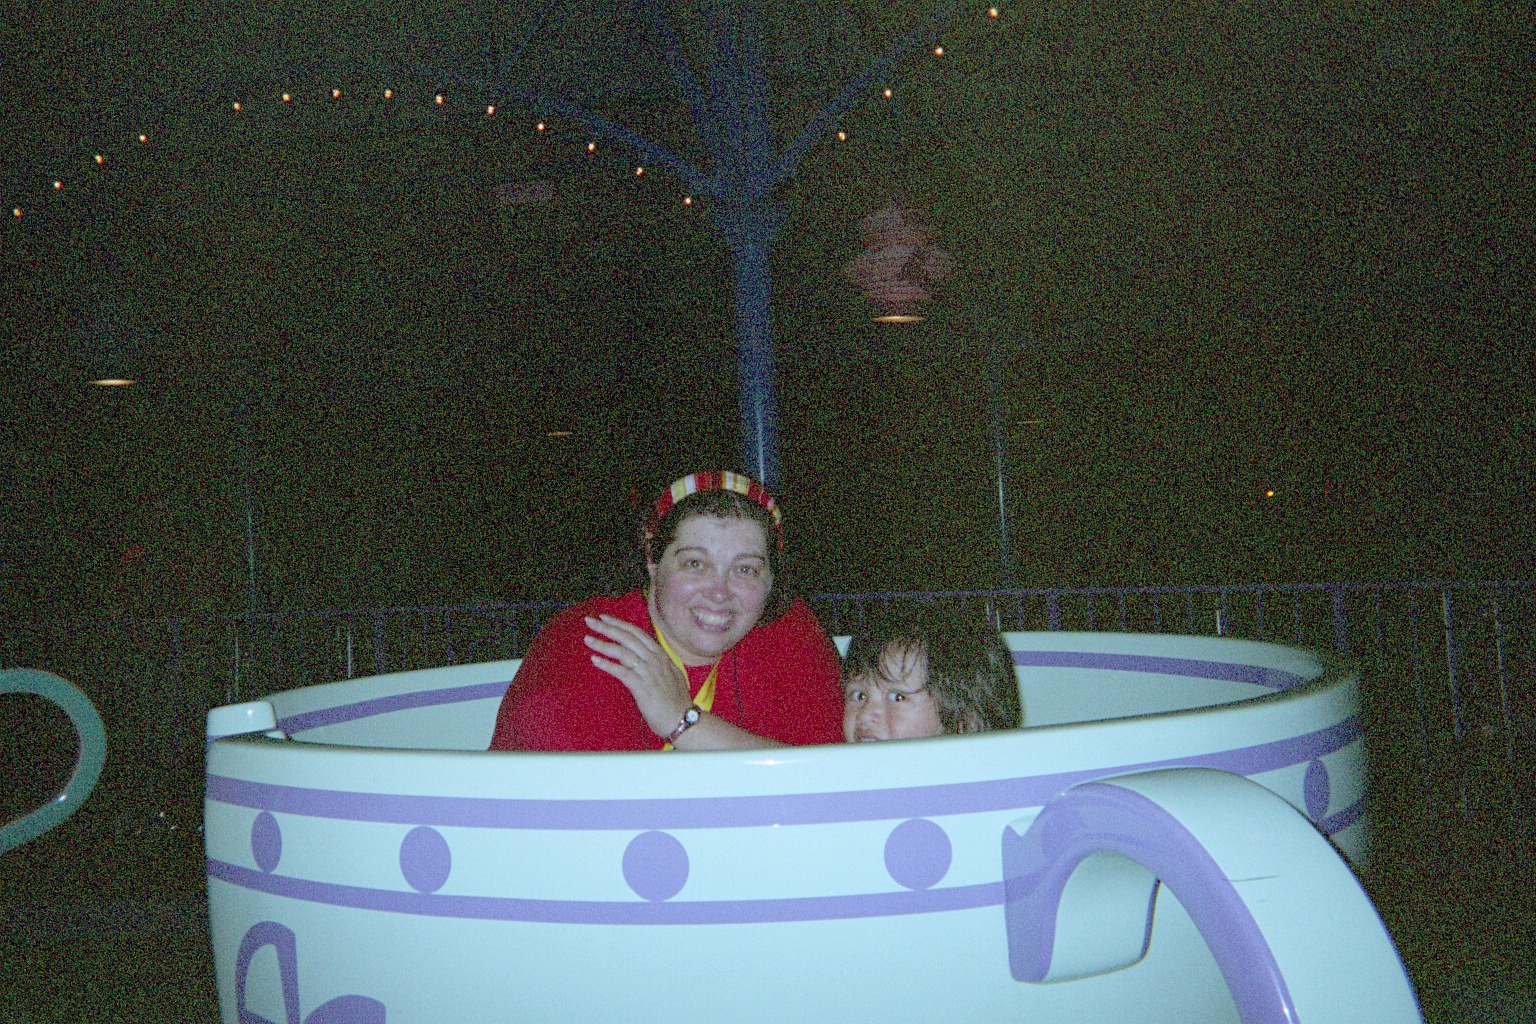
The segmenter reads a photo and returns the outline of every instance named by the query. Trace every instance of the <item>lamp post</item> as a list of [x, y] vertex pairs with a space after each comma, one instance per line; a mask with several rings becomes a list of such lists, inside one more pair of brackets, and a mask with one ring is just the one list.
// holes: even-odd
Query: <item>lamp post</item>
[[247, 616], [251, 636], [253, 636], [259, 605], [256, 568], [253, 487], [251, 457], [251, 386], [248, 378], [242, 381], [241, 391], [236, 409], [236, 442], [239, 462], [240, 500], [243, 512], [247, 585]]
[[[862, 218], [859, 228], [863, 250], [844, 268], [847, 277], [875, 307], [875, 322], [907, 325], [925, 320], [923, 305], [930, 299], [936, 286], [954, 272], [954, 258], [934, 244], [924, 217], [909, 208], [893, 203]], [[997, 552], [999, 589], [1010, 587], [1013, 581], [1012, 559], [1009, 541], [1006, 478], [1006, 410], [997, 337], [999, 332], [995, 314], [980, 302], [971, 302], [972, 330], [984, 334], [997, 500]]]
[[101, 211], [92, 208], [85, 215], [78, 244], [82, 253], [82, 266], [87, 276], [82, 291], [86, 304], [75, 332], [75, 346], [84, 364], [84, 378], [95, 386], [119, 388], [133, 386], [140, 378], [138, 344], [131, 325], [124, 323], [119, 302], [124, 277], [116, 248], [113, 225]]

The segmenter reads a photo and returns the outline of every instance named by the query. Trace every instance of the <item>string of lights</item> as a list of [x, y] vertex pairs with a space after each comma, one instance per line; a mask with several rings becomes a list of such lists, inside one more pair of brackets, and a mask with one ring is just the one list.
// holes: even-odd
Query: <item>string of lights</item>
[[[163, 170], [188, 150], [208, 144], [217, 130], [240, 122], [266, 134], [346, 132], [389, 119], [435, 119], [443, 124], [494, 123], [500, 130], [525, 132], [544, 138], [557, 151], [596, 161], [597, 168], [641, 182], [654, 177], [656, 171], [670, 172], [683, 186], [670, 200], [694, 209], [698, 195], [715, 190], [711, 177], [668, 149], [573, 103], [528, 92], [503, 80], [489, 81], [427, 69], [331, 69], [297, 68], [233, 82], [225, 81], [157, 104], [145, 112], [102, 116], [66, 150], [46, 159], [6, 187], [0, 207], [7, 228], [47, 230], [104, 176], [123, 175], [135, 169]], [[842, 126], [840, 117], [828, 125], [811, 124], [806, 144], [855, 142], [861, 133]], [[870, 90], [860, 101], [895, 99], [900, 84], [892, 67], [888, 82]], [[929, 51], [931, 59], [943, 59], [953, 48], [937, 42]], [[996, 22], [1002, 16], [998, 6], [984, 8], [985, 21]]]

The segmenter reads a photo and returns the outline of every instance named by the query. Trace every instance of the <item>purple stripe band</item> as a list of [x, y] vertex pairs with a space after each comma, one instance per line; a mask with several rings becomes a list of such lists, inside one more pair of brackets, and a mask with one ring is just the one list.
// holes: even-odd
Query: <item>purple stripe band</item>
[[1363, 797], [1351, 805], [1331, 815], [1325, 817], [1316, 824], [1325, 835], [1332, 836], [1352, 826], [1362, 820], [1365, 814], [1365, 801]]
[[398, 711], [493, 698], [500, 698], [511, 681], [502, 681], [437, 690], [420, 691], [376, 698], [288, 716], [278, 720], [278, 726], [290, 736], [310, 729], [362, 719]]
[[544, 830], [636, 830], [818, 824], [969, 813], [1041, 806], [1072, 785], [1116, 775], [1168, 767], [1206, 767], [1248, 776], [1309, 762], [1361, 740], [1362, 726], [1357, 715], [1332, 726], [1279, 741], [1214, 753], [1035, 776], [919, 787], [790, 795], [639, 799], [550, 800], [407, 795], [337, 791], [271, 784], [210, 774], [206, 780], [207, 800], [274, 812], [332, 819], [436, 826]]
[[1273, 690], [1285, 690], [1310, 682], [1310, 677], [1278, 669], [1255, 665], [1142, 655], [1125, 655], [1088, 652], [1026, 650], [1013, 653], [1013, 661], [1016, 666], [1094, 669], [1105, 671], [1127, 671], [1245, 683]]
[[[210, 858], [207, 862], [208, 876], [245, 889], [310, 903], [441, 918], [576, 924], [721, 924], [833, 920], [957, 911], [1000, 905], [1006, 900], [1002, 882], [934, 889], [852, 895], [759, 900], [650, 902], [559, 901], [486, 896], [469, 896], [383, 890], [306, 880], [268, 873]], [[1352, 823], [1362, 817], [1363, 801], [1328, 819], [1329, 823]], [[1330, 835], [1338, 829], [1324, 827]]]
[[941, 889], [786, 899], [677, 902], [548, 900], [435, 894], [366, 888], [305, 880], [268, 874], [213, 859], [208, 860], [208, 876], [250, 890], [313, 903], [427, 917], [569, 924], [726, 924], [831, 920], [958, 911], [998, 905], [1004, 901], [1001, 881]]

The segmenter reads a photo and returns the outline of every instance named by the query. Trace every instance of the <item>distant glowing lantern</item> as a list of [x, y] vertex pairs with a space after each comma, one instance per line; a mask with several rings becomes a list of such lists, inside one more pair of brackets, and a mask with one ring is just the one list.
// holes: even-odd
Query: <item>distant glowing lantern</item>
[[845, 274], [876, 307], [875, 321], [893, 323], [911, 323], [924, 319], [918, 308], [931, 297], [934, 287], [953, 273], [954, 260], [949, 253], [931, 244], [929, 231], [915, 212], [893, 204], [864, 217], [858, 226], [864, 250], [845, 267]]

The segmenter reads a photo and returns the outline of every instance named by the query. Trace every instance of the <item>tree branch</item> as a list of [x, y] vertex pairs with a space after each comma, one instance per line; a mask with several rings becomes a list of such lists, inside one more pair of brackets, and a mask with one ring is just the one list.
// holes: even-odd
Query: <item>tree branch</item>
[[916, 49], [934, 43], [958, 12], [958, 4], [949, 0], [948, 10], [931, 12], [873, 62], [816, 113], [781, 155], [773, 181], [775, 185], [790, 177], [807, 154], [850, 109], [867, 96], [868, 92], [898, 63]]

